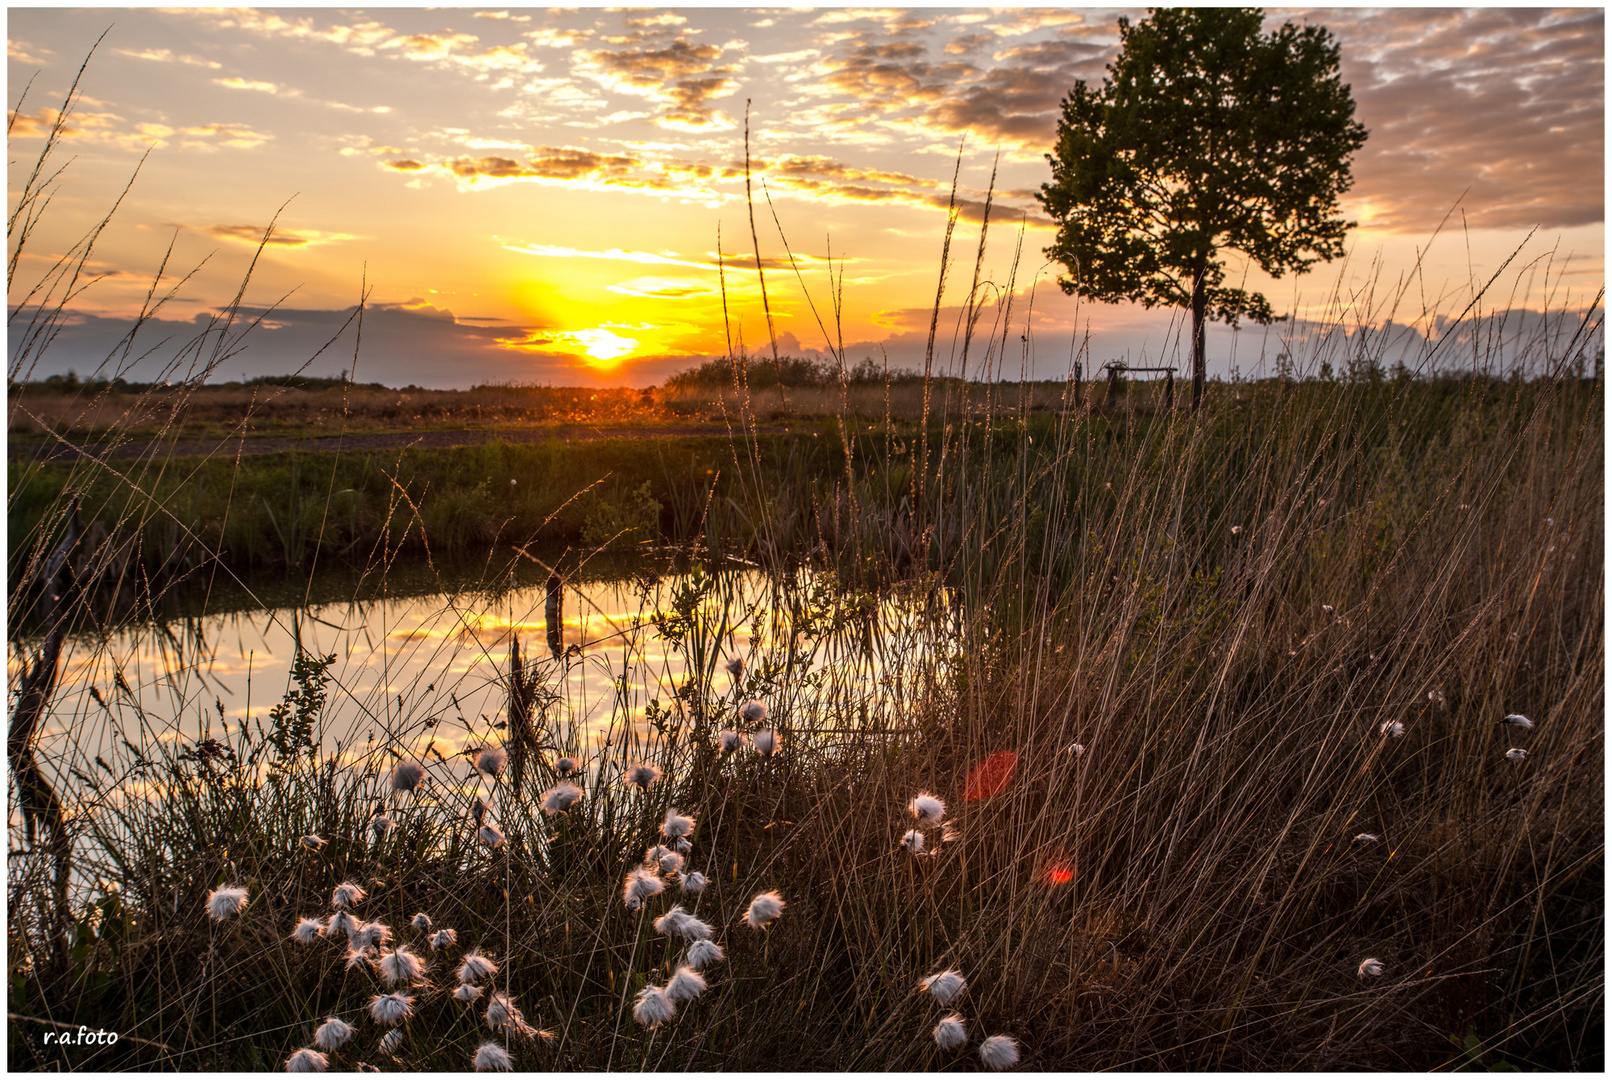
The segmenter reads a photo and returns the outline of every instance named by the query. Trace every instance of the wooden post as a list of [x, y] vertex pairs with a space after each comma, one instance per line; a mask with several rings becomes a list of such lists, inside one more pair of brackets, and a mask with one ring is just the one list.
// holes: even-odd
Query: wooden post
[[545, 617], [547, 641], [553, 657], [557, 660], [562, 657], [564, 650], [562, 628], [563, 603], [562, 578], [557, 574], [551, 574], [546, 583]]
[[1173, 371], [1166, 371], [1165, 408], [1167, 411], [1173, 408]]

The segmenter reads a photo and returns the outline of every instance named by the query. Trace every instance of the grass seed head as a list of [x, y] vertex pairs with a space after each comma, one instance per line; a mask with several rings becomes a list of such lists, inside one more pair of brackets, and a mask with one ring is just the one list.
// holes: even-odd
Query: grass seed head
[[696, 1000], [707, 988], [706, 980], [692, 966], [679, 966], [665, 988], [666, 996], [674, 1002], [681, 1003]]
[[991, 1070], [1003, 1070], [1011, 1067], [1019, 1062], [1020, 1052], [1018, 1043], [1011, 1036], [995, 1035], [984, 1039], [978, 1052], [982, 1061]]
[[461, 983], [474, 983], [496, 974], [498, 968], [497, 964], [477, 950], [466, 953], [456, 972], [457, 977]]
[[659, 767], [647, 762], [638, 762], [627, 767], [623, 775], [624, 783], [645, 790], [662, 777], [663, 773]]
[[521, 1010], [514, 1005], [513, 998], [505, 993], [496, 992], [491, 995], [485, 1016], [486, 1021], [490, 1028], [495, 1030], [508, 1027], [519, 1031], [524, 1025], [524, 1018]]
[[389, 1026], [397, 1025], [413, 1014], [413, 997], [399, 992], [395, 992], [384, 995], [377, 995], [372, 997], [369, 1004], [369, 1011], [372, 1019], [378, 1024]]
[[742, 679], [747, 665], [744, 659], [736, 657], [731, 659], [724, 665], [727, 672], [735, 681]]
[[240, 887], [220, 887], [210, 892], [206, 899], [206, 912], [213, 920], [222, 922], [230, 918], [239, 916], [248, 904], [248, 890]]
[[326, 928], [326, 936], [346, 936], [350, 939], [355, 932], [359, 924], [355, 918], [348, 911], [340, 910], [331, 916]]
[[960, 972], [954, 969], [949, 969], [928, 976], [921, 980], [918, 985], [920, 990], [929, 992], [940, 1004], [947, 1004], [956, 998], [966, 988], [966, 980]]
[[372, 948], [349, 944], [344, 966], [348, 970], [366, 970], [370, 968], [375, 952]]
[[577, 761], [573, 758], [566, 756], [558, 759], [555, 766], [557, 774], [562, 777], [568, 776], [577, 770], [579, 766]]
[[670, 840], [687, 839], [692, 833], [695, 825], [694, 818], [681, 814], [674, 808], [668, 810], [666, 817], [661, 826], [661, 833]]
[[632, 1012], [635, 1020], [647, 1028], [654, 1028], [669, 1020], [675, 1015], [676, 1006], [662, 987], [647, 985], [637, 996]]
[[285, 1064], [285, 1072], [324, 1072], [328, 1066], [328, 1058], [322, 1053], [310, 1048], [302, 1048], [293, 1053]]
[[301, 918], [290, 935], [293, 940], [301, 944], [309, 945], [325, 935], [326, 931], [324, 924], [316, 918]]
[[926, 793], [919, 793], [908, 806], [911, 812], [922, 826], [931, 826], [940, 824], [945, 814], [945, 806], [943, 801], [936, 796]]
[[404, 1028], [398, 1027], [384, 1034], [377, 1044], [380, 1052], [389, 1055], [395, 1055], [402, 1047], [404, 1039]]
[[942, 1018], [933, 1030], [934, 1041], [941, 1050], [949, 1052], [961, 1048], [967, 1041], [966, 1027], [962, 1016], [956, 1012]]
[[1518, 727], [1524, 730], [1533, 730], [1535, 726], [1533, 721], [1521, 714], [1507, 714], [1500, 723], [1504, 725]]
[[1355, 836], [1352, 842], [1358, 845], [1363, 845], [1375, 843], [1381, 840], [1379, 835], [1364, 832]]
[[491, 803], [484, 797], [478, 796], [473, 802], [471, 808], [471, 815], [474, 823], [479, 826], [491, 810]]
[[373, 818], [370, 823], [370, 829], [376, 841], [383, 839], [396, 827], [394, 821], [389, 817], [383, 814]]
[[378, 921], [358, 924], [349, 935], [349, 942], [360, 947], [380, 948], [389, 944], [393, 936], [392, 930], [384, 924]]
[[378, 966], [383, 982], [390, 987], [400, 982], [413, 983], [424, 975], [425, 965], [423, 961], [404, 946], [400, 946], [386, 954], [380, 959]]
[[486, 747], [481, 750], [476, 759], [475, 768], [480, 772], [490, 777], [497, 777], [503, 770], [507, 757], [504, 751], [495, 747]]
[[473, 1062], [474, 1070], [478, 1072], [495, 1071], [513, 1071], [513, 1063], [511, 1057], [503, 1047], [494, 1041], [487, 1041], [480, 1045], [474, 1056]]
[[742, 748], [745, 741], [745, 736], [736, 730], [724, 729], [718, 733], [718, 743], [719, 749], [722, 754], [732, 753]]
[[482, 826], [478, 833], [480, 837], [492, 850], [496, 851], [505, 845], [505, 837], [502, 831], [491, 821]]
[[421, 912], [414, 915], [411, 920], [410, 925], [417, 931], [423, 934], [429, 933], [432, 925], [432, 921], [428, 914]]
[[702, 892], [708, 883], [707, 876], [697, 871], [679, 874], [679, 882], [681, 890], [686, 893], [695, 894]]
[[1384, 968], [1382, 961], [1376, 958], [1367, 958], [1361, 962], [1358, 968], [1358, 976], [1362, 978], [1379, 976], [1383, 974]]
[[700, 938], [690, 943], [686, 958], [688, 966], [695, 968], [701, 968], [710, 963], [722, 960], [724, 956], [721, 946], [708, 938]]
[[925, 845], [924, 837], [921, 831], [914, 829], [906, 832], [901, 839], [901, 846], [913, 855], [922, 854]]
[[777, 891], [767, 891], [754, 897], [744, 917], [746, 923], [754, 929], [764, 929], [778, 917], [786, 903]]
[[554, 815], [566, 812], [584, 796], [582, 790], [572, 783], [560, 783], [544, 792], [541, 798], [541, 808], [546, 814]]
[[663, 891], [665, 887], [663, 883], [655, 872], [645, 867], [638, 867], [630, 871], [625, 880], [623, 890], [624, 903], [628, 910], [637, 910], [646, 899]]
[[420, 784], [424, 777], [424, 770], [417, 762], [408, 761], [398, 763], [393, 769], [390, 779], [391, 789], [396, 792], [413, 792]]
[[755, 750], [764, 757], [770, 757], [776, 752], [779, 746], [779, 737], [776, 731], [769, 729], [759, 729], [751, 737], [751, 743]]
[[349, 1041], [355, 1033], [355, 1029], [343, 1020], [335, 1017], [330, 1017], [315, 1031], [314, 1044], [322, 1050], [336, 1050]]
[[1528, 758], [1528, 750], [1519, 748], [1512, 748], [1507, 750], [1505, 757], [1508, 761], [1515, 763], [1522, 763]]
[[766, 722], [768, 715], [768, 709], [765, 703], [758, 700], [753, 700], [744, 704], [740, 711], [743, 720], [750, 724], [760, 724]]
[[332, 907], [339, 910], [348, 908], [355, 905], [363, 900], [366, 894], [362, 888], [353, 882], [345, 882], [335, 887], [332, 896]]
[[444, 948], [456, 944], [457, 936], [455, 929], [448, 928], [437, 931], [431, 935], [429, 943], [432, 950]]
[[314, 834], [301, 837], [300, 844], [302, 848], [309, 851], [316, 852], [326, 845], [327, 841]]
[[1380, 727], [1380, 733], [1386, 737], [1399, 738], [1405, 736], [1406, 730], [1404, 723], [1396, 721], [1387, 721]]
[[474, 1003], [483, 993], [483, 988], [469, 984], [461, 984], [453, 991], [452, 995], [456, 1000], [466, 1003]]

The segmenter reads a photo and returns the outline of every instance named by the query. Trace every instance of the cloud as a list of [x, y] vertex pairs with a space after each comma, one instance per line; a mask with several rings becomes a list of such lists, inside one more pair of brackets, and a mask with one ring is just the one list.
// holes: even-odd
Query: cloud
[[177, 63], [217, 70], [223, 66], [220, 62], [186, 54], [176, 54], [168, 49], [150, 49], [138, 51], [126, 49], [116, 49], [116, 53], [134, 58], [165, 63]]
[[292, 230], [278, 227], [264, 240], [265, 227], [253, 225], [237, 225], [209, 225], [203, 230], [216, 237], [243, 242], [255, 246], [262, 244], [271, 247], [299, 248], [339, 241], [357, 239], [354, 235], [343, 233], [327, 233], [314, 230]]
[[717, 63], [724, 53], [719, 45], [693, 45], [681, 37], [661, 48], [590, 51], [582, 54], [580, 67], [605, 88], [644, 97], [662, 105], [653, 120], [661, 127], [695, 131], [732, 127], [732, 122], [708, 103], [735, 92], [734, 67]]
[[229, 78], [216, 78], [212, 80], [215, 84], [232, 89], [240, 89], [275, 94], [281, 92], [282, 88], [273, 82], [249, 80], [237, 77]]

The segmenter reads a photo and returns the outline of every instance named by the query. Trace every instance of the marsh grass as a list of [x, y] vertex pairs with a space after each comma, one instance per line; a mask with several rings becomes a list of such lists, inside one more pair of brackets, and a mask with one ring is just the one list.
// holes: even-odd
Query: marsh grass
[[[211, 742], [154, 739], [93, 768], [53, 742], [80, 887], [57, 904], [48, 846], [18, 843], [9, 864], [11, 1063], [14, 1067], [276, 1069], [332, 1014], [361, 1028], [336, 1063], [464, 1070], [486, 1034], [480, 1014], [447, 994], [448, 962], [437, 953], [394, 1063], [361, 1008], [377, 985], [328, 942], [307, 949], [286, 938], [299, 917], [327, 914], [331, 887], [351, 878], [371, 893], [357, 914], [405, 930], [417, 910], [499, 962], [495, 984], [556, 1039], [506, 1043], [520, 1069], [917, 1069], [974, 1067], [979, 1037], [1010, 1034], [1033, 1069], [1424, 1069], [1484, 1061], [1545, 1068], [1600, 1068], [1604, 1005], [1604, 503], [1602, 386], [1571, 374], [1599, 326], [1534, 358], [1532, 378], [1487, 369], [1384, 380], [1385, 357], [1358, 356], [1357, 378], [1221, 385], [1200, 414], [1074, 405], [1072, 383], [1044, 410], [1014, 384], [924, 384], [914, 430], [842, 410], [814, 443], [769, 444], [757, 428], [767, 402], [735, 376], [724, 487], [665, 468], [695, 555], [739, 554], [778, 571], [763, 606], [746, 607], [728, 575], [704, 568], [645, 594], [602, 749], [564, 721], [570, 652], [506, 665], [523, 776], [473, 780], [467, 762], [428, 751], [439, 708], [353, 699], [338, 678], [317, 704], [318, 657], [288, 692], [286, 722], [308, 720], [314, 748], [238, 726]], [[704, 970], [711, 989], [653, 1032], [632, 1021], [632, 998], [673, 971], [680, 953], [650, 923], [674, 901], [714, 924], [727, 957]], [[690, 865], [711, 878], [698, 900], [666, 894], [628, 912], [620, 888], [672, 806], [697, 818]], [[120, 492], [115, 524], [195, 520], [109, 466], [84, 461], [68, 487]], [[766, 700], [782, 750], [721, 755], [715, 737], [747, 699]], [[898, 846], [918, 791], [940, 795], [956, 836], [916, 858]], [[53, 498], [12, 553], [28, 581], [66, 536], [71, 508]], [[367, 828], [398, 755], [425, 765], [425, 788], [389, 809], [398, 827], [377, 843]], [[582, 804], [557, 821], [536, 809], [560, 753], [588, 758]], [[114, 1048], [42, 1047], [35, 1022], [65, 1019], [126, 1034]], [[738, 683], [724, 671], [736, 622], [781, 620]], [[997, 371], [1012, 312], [972, 307], [980, 323], [978, 370]], [[333, 751], [319, 744], [320, 723], [368, 709], [374, 740]], [[252, 898], [241, 918], [214, 924], [201, 910], [208, 890], [239, 882]], [[737, 924], [752, 895], [774, 888], [788, 907], [767, 932]], [[963, 972], [968, 990], [944, 1009], [915, 986], [945, 967]], [[678, 660], [666, 698], [636, 690], [653, 649]], [[951, 1008], [967, 1018], [970, 1046], [943, 1054], [929, 1033]], [[495, 852], [476, 840], [469, 807], [482, 794], [507, 841]], [[395, 535], [420, 526], [431, 503], [397, 484]], [[334, 473], [309, 487], [324, 530], [341, 513]], [[666, 773], [644, 792], [620, 783], [620, 768], [646, 757]], [[84, 628], [92, 615], [71, 593], [53, 617]], [[401, 551], [388, 543], [359, 557], [382, 576]], [[1514, 711], [1537, 721], [1524, 736], [1496, 724]], [[1531, 754], [1520, 767], [1503, 756], [1521, 738]], [[330, 842], [315, 854], [297, 843], [311, 832]], [[912, 618], [884, 617], [896, 592]]]

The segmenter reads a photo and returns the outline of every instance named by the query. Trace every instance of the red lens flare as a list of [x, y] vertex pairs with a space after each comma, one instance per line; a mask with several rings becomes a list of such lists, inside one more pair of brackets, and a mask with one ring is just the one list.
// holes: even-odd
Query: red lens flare
[[977, 801], [999, 794], [1010, 784], [1017, 765], [1018, 756], [1015, 752], [1001, 751], [992, 754], [969, 773], [964, 786], [964, 797], [966, 801]]
[[1051, 865], [1044, 871], [1044, 878], [1048, 884], [1055, 886], [1062, 886], [1071, 883], [1075, 875], [1072, 868], [1065, 863], [1059, 862]]

